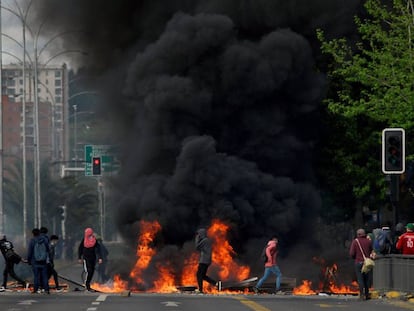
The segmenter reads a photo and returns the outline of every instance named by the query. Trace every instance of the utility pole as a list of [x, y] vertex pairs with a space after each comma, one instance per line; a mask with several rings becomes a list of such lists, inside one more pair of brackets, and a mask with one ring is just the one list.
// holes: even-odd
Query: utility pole
[[2, 96], [3, 98], [2, 87], [2, 74], [3, 70], [2, 61], [2, 35], [1, 37], [2, 29], [2, 17], [1, 19], [2, 9], [1, 10], [2, 5], [1, 0], [0, 1], [0, 232], [4, 233], [4, 216], [3, 193], [3, 133], [4, 135], [3, 126], [3, 103]]

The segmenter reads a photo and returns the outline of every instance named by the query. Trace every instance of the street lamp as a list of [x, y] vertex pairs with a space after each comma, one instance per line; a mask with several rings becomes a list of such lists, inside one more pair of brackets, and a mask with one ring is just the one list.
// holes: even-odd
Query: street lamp
[[[25, 10], [22, 10], [17, 1], [14, 1], [18, 12], [16, 12], [12, 9], [2, 6], [0, 1], [0, 15], [2, 8], [18, 18], [22, 24], [23, 36], [23, 44], [19, 44], [16, 40], [11, 39], [17, 43], [23, 48], [23, 59], [22, 63], [23, 77], [23, 119], [25, 116], [26, 92], [26, 55], [28, 56], [34, 72], [33, 82], [34, 88], [34, 136], [34, 174], [35, 180], [34, 187], [35, 197], [34, 202], [35, 226], [41, 227], [41, 198], [40, 175], [40, 148], [39, 125], [39, 105], [38, 80], [39, 60], [41, 55], [49, 44], [59, 37], [75, 31], [68, 31], [57, 34], [51, 38], [38, 50], [41, 31], [44, 23], [39, 26], [35, 34], [27, 23], [27, 17], [31, 7], [33, 0], [30, 1]], [[26, 123], [24, 118], [23, 122], [23, 172], [23, 179], [26, 180], [26, 158], [25, 137]], [[26, 45], [26, 27], [29, 31], [33, 41], [33, 61], [27, 52]], [[81, 51], [75, 50], [68, 50], [57, 53], [44, 62], [45, 67], [52, 60], [61, 55], [75, 52], [85, 54]], [[26, 182], [23, 183], [24, 193], [23, 203], [24, 215], [26, 215]], [[0, 152], [0, 188], [2, 184], [2, 152]], [[3, 207], [1, 202], [0, 215], [3, 220]], [[2, 151], [2, 143], [0, 140], [0, 151]], [[24, 232], [28, 224], [25, 223]], [[1, 188], [0, 197], [3, 192]]]

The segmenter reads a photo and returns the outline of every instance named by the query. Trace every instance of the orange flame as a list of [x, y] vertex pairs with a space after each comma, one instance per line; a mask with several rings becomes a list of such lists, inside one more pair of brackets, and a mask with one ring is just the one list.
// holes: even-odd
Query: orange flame
[[138, 246], [136, 252], [137, 260], [134, 267], [130, 273], [130, 277], [138, 284], [144, 284], [144, 281], [142, 277], [143, 272], [149, 265], [153, 256], [156, 254], [156, 250], [151, 245], [156, 235], [160, 231], [161, 227], [157, 221], [152, 222], [142, 221], [140, 223], [141, 232], [138, 241]]
[[248, 266], [239, 265], [233, 258], [236, 254], [232, 247], [228, 241], [227, 235], [229, 228], [229, 226], [223, 223], [218, 220], [214, 220], [212, 224], [208, 230], [208, 235], [212, 237], [213, 243], [213, 252], [212, 256], [213, 266], [219, 269], [218, 275], [221, 280], [233, 280], [240, 281], [249, 277], [250, 269]]

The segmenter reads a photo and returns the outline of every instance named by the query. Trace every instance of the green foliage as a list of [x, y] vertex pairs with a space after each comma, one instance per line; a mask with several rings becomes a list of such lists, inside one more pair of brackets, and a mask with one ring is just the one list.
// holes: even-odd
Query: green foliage
[[[327, 126], [335, 128], [326, 138], [323, 156], [328, 158], [330, 163], [320, 174], [327, 179], [327, 183], [338, 193], [344, 194], [352, 190], [354, 197], [359, 200], [371, 200], [380, 201], [385, 198], [384, 178], [381, 169], [381, 131], [387, 127], [403, 127], [406, 131], [406, 138], [412, 137], [414, 124], [414, 44], [413, 40], [414, 30], [414, 17], [412, 0], [395, 0], [387, 6], [381, 0], [367, 0], [365, 4], [366, 18], [356, 17], [355, 20], [360, 38], [358, 42], [352, 42], [346, 38], [326, 39], [323, 30], [318, 30], [317, 35], [321, 43], [321, 49], [329, 63], [327, 71], [330, 84], [325, 102], [327, 110]], [[407, 150], [408, 159], [412, 159], [411, 151], [413, 143], [407, 138]]]

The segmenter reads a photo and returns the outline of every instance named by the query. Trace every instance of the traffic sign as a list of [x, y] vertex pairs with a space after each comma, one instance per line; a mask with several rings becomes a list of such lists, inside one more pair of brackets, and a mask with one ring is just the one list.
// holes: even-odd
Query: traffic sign
[[96, 176], [96, 174], [93, 174], [93, 158], [100, 158], [101, 162], [101, 174], [104, 175], [106, 171], [111, 173], [114, 160], [113, 150], [113, 146], [109, 145], [85, 145], [85, 176]]

